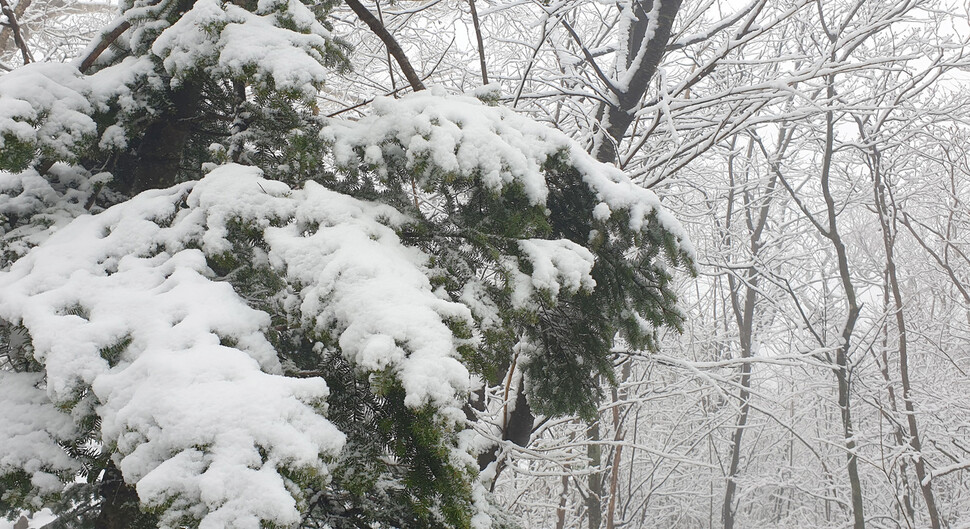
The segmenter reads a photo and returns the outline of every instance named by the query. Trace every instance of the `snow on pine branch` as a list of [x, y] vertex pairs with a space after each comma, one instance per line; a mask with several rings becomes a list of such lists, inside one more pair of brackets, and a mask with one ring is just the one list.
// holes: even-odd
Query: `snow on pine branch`
[[[533, 204], [544, 204], [549, 192], [544, 165], [556, 156], [564, 156], [564, 161], [580, 172], [585, 183], [599, 199], [595, 212], [597, 220], [607, 221], [616, 210], [629, 213], [629, 228], [635, 231], [645, 229], [650, 216], [655, 215], [663, 228], [673, 234], [683, 250], [693, 253], [686, 234], [678, 221], [663, 208], [659, 199], [653, 192], [636, 185], [618, 168], [596, 161], [576, 142], [561, 132], [501, 106], [490, 106], [471, 96], [448, 96], [441, 89], [435, 88], [397, 99], [386, 97], [374, 99], [371, 114], [357, 121], [331, 120], [320, 134], [329, 143], [338, 166], [351, 167], [364, 163], [386, 174], [390, 162], [412, 171], [426, 168], [453, 173], [455, 177], [470, 178], [477, 173], [487, 188], [498, 194], [511, 184], [519, 185]], [[419, 186], [427, 181], [428, 175], [417, 174]]]
[[0, 77], [0, 167], [17, 170], [24, 168], [32, 161], [38, 152], [51, 159], [72, 160], [88, 145], [100, 143], [104, 147], [123, 147], [126, 142], [124, 129], [117, 125], [108, 126], [99, 137], [94, 115], [107, 110], [110, 103], [115, 103], [126, 113], [144, 112], [143, 104], [133, 99], [131, 86], [152, 73], [151, 60], [143, 58], [127, 58], [119, 63], [90, 75], [83, 75], [74, 65], [63, 63], [33, 63], [17, 69]]
[[[316, 95], [316, 90], [327, 77], [326, 58], [332, 35], [317, 19], [307, 6], [296, 0], [259, 0], [255, 13], [221, 0], [199, 0], [170, 27], [166, 29], [153, 41], [151, 52], [162, 59], [165, 70], [177, 80], [203, 67], [211, 75], [226, 75], [237, 78], [252, 76], [260, 85], [281, 90], [292, 90], [308, 98]], [[141, 34], [137, 29], [134, 38], [139, 40]]]
[[561, 240], [530, 239], [518, 242], [524, 257], [530, 262], [532, 270], [531, 275], [515, 274], [518, 278], [512, 296], [513, 307], [529, 307], [534, 296], [533, 289], [547, 293], [554, 299], [558, 298], [561, 288], [573, 293], [581, 290], [592, 291], [595, 286], [595, 281], [591, 275], [595, 260], [594, 255], [587, 249], [571, 241]]
[[[148, 87], [159, 91], [168, 81], [178, 85], [186, 77], [204, 70], [207, 74], [247, 80], [256, 90], [280, 91], [307, 99], [312, 98], [327, 77], [327, 68], [340, 62], [340, 45], [306, 5], [296, 0], [259, 0], [253, 12], [220, 0], [199, 0], [172, 25], [152, 18], [170, 7], [170, 2], [130, 7], [119, 18], [133, 25], [125, 37], [132, 48], [145, 47], [148, 53], [126, 57], [89, 75], [83, 75], [78, 69], [79, 63], [34, 63], [0, 76], [0, 167], [16, 171], [25, 169], [38, 153], [47, 158], [64, 161], [75, 159], [89, 147], [97, 145], [104, 149], [123, 148], [128, 142], [125, 123], [136, 123], [159, 109], [149, 109], [152, 99], [138, 93]], [[96, 120], [105, 115], [119, 122], [99, 130]], [[155, 62], [161, 63], [163, 69], [156, 69]]]
[[5, 404], [0, 409], [0, 446], [4, 447], [0, 455], [0, 476], [17, 471], [26, 472], [30, 477], [31, 485], [41, 494], [53, 494], [61, 491], [64, 480], [72, 478], [82, 467], [65, 452], [60, 443], [69, 443], [75, 436], [74, 422], [69, 414], [54, 407], [43, 390], [37, 387], [43, 383], [43, 375], [36, 373], [15, 373], [0, 371], [0, 400]]
[[106, 173], [92, 174], [73, 166], [58, 162], [47, 171], [47, 179], [34, 170], [27, 170], [20, 173], [9, 173], [0, 171], [0, 242], [4, 249], [0, 256], [0, 269], [5, 269], [10, 263], [44, 240], [52, 233], [75, 218], [88, 212], [85, 207], [93, 193], [111, 177]]
[[[168, 225], [189, 185], [152, 192], [95, 216], [79, 217], [0, 275], [0, 318], [23, 325], [31, 335], [34, 359], [44, 366], [46, 391], [51, 405], [71, 410], [77, 422], [96, 410], [101, 419], [100, 442], [116, 450], [116, 463], [149, 507], [165, 508], [165, 519], [173, 523], [183, 517], [203, 519], [203, 527], [245, 526], [263, 518], [291, 524], [300, 519], [296, 502], [279, 470], [283, 468], [326, 476], [327, 468], [320, 456], [337, 454], [344, 437], [318, 413], [327, 394], [326, 385], [318, 379], [296, 380], [274, 375], [280, 370], [273, 349], [262, 334], [270, 318], [248, 307], [228, 284], [211, 281], [203, 252], [183, 247], [200, 228], [190, 218]], [[4, 402], [20, 402], [32, 394], [4, 385]], [[0, 444], [7, 446], [18, 442], [4, 426], [0, 426]], [[19, 373], [7, 377], [37, 377]], [[219, 344], [231, 340], [233, 348]]]
[[328, 480], [327, 460], [339, 454], [345, 436], [324, 418], [327, 386], [320, 378], [297, 379], [280, 376], [281, 366], [267, 338], [270, 316], [249, 306], [227, 282], [215, 281], [207, 262], [231, 250], [232, 223], [240, 223], [263, 235], [266, 249], [258, 251], [255, 265], [273, 267], [292, 285], [281, 293], [282, 302], [314, 330], [337, 337], [344, 356], [364, 371], [388, 370], [404, 386], [408, 406], [434, 405], [446, 413], [459, 413], [457, 396], [467, 392], [468, 372], [456, 358], [457, 341], [449, 325], [472, 320], [467, 307], [441, 299], [431, 288], [423, 254], [400, 244], [390, 226], [407, 220], [389, 207], [359, 201], [310, 183], [302, 191], [262, 179], [258, 169], [226, 165], [198, 182], [145, 193], [100, 214], [78, 217], [0, 274], [0, 318], [23, 326], [31, 337], [33, 358], [43, 367], [43, 383], [37, 373], [8, 373], [0, 390], [3, 401], [15, 407], [41, 410], [32, 416], [50, 418], [44, 434], [27, 434], [21, 420], [0, 422], [0, 443], [14, 455], [1, 460], [0, 475], [19, 470], [32, 473], [35, 484], [50, 493], [50, 474], [73, 469], [63, 457], [50, 457], [48, 448], [71, 437], [63, 410], [72, 414], [76, 429], [91, 412], [101, 416], [101, 429], [93, 437], [114, 453], [115, 461], [147, 507], [161, 511], [163, 524], [175, 527], [181, 519], [201, 520], [201, 527], [256, 527], [262, 519], [283, 526], [299, 521], [302, 479], [321, 487]]
[[392, 207], [353, 199], [309, 181], [304, 190], [291, 192], [283, 183], [255, 179], [259, 170], [238, 168], [214, 171], [190, 199], [190, 206], [196, 199], [208, 216], [209, 231], [204, 237], [204, 251], [214, 254], [230, 249], [224, 236], [227, 219], [240, 218], [266, 223], [269, 218], [290, 220], [278, 226], [265, 226], [264, 234], [269, 250], [266, 258], [273, 268], [284, 272], [288, 283], [297, 286], [295, 295], [286, 302], [297, 303], [305, 325], [318, 333], [336, 334], [343, 355], [359, 368], [369, 371], [393, 370], [406, 390], [405, 404], [416, 407], [433, 402], [437, 407], [461, 406], [456, 396], [466, 393], [469, 373], [456, 358], [458, 343], [449, 324], [473, 325], [469, 309], [438, 296], [432, 289], [426, 254], [401, 244], [392, 227], [404, 224], [408, 219]]
[[[25, 166], [33, 157], [33, 146], [40, 144], [59, 156], [70, 157], [72, 147], [86, 135], [94, 135], [97, 130], [95, 122], [89, 115], [94, 111], [89, 99], [90, 85], [76, 69], [57, 63], [36, 63], [0, 76], [0, 150], [15, 149], [18, 143], [30, 147], [23, 155], [24, 161], [17, 165]], [[9, 151], [1, 160], [13, 153]]]

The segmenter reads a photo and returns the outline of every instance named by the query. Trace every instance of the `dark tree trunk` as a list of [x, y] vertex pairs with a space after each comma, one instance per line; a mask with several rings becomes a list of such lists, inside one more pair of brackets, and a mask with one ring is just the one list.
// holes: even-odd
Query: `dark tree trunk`
[[[5, 51], [13, 34], [13, 24], [0, 26], [0, 51]], [[19, 20], [23, 18], [24, 14], [32, 2], [34, 0], [20, 0], [14, 8], [13, 7], [14, 20]]]
[[[851, 499], [854, 529], [865, 529], [864, 506], [861, 481], [858, 469], [857, 445], [852, 423], [850, 401], [851, 392], [850, 365], [851, 341], [856, 323], [861, 310], [852, 281], [846, 248], [837, 227], [836, 217], [839, 209], [831, 192], [830, 181], [832, 162], [835, 150], [835, 112], [829, 109], [825, 115], [826, 125], [825, 140], [820, 182], [826, 208], [828, 229], [823, 235], [831, 241], [836, 251], [840, 277], [847, 304], [847, 314], [842, 333], [842, 342], [837, 350], [834, 368], [837, 380], [838, 404], [840, 410], [847, 457], [847, 470], [850, 483]], [[835, 74], [826, 76], [826, 94], [829, 101], [836, 101]]]
[[603, 486], [603, 478], [601, 470], [602, 460], [602, 449], [599, 443], [601, 437], [598, 418], [587, 427], [587, 435], [590, 442], [587, 445], [587, 456], [589, 460], [589, 465], [592, 470], [588, 477], [589, 494], [586, 499], [586, 505], [588, 524], [588, 529], [599, 529], [602, 523], [603, 514], [602, 510]]
[[145, 190], [169, 187], [178, 182], [184, 155], [202, 97], [201, 84], [187, 80], [180, 86], [170, 91], [170, 103], [167, 109], [147, 127], [135, 150], [121, 157], [114, 171], [119, 184], [119, 190], [133, 195]]
[[[599, 121], [605, 128], [605, 136], [601, 137], [594, 154], [599, 161], [609, 163], [617, 163], [617, 145], [621, 142], [634, 119], [634, 115], [662, 59], [669, 41], [675, 17], [681, 6], [682, 0], [642, 0], [634, 3], [636, 19], [632, 24], [627, 45], [626, 68], [631, 67], [642, 48], [644, 52], [628, 85], [612, 92], [613, 100], [610, 104], [603, 103], [598, 110]], [[646, 42], [649, 21], [648, 14], [654, 9], [654, 2], [660, 2], [657, 24], [653, 33]]]
[[155, 523], [151, 516], [140, 511], [138, 497], [135, 488], [125, 482], [121, 472], [110, 460], [105, 469], [100, 483], [99, 492], [101, 499], [101, 511], [95, 523], [95, 529], [134, 529], [154, 527]]
[[[509, 415], [502, 434], [502, 439], [510, 441], [519, 446], [526, 447], [530, 440], [534, 422], [534, 416], [528, 403], [522, 382], [519, 382], [515, 406]], [[481, 471], [498, 458], [499, 447], [496, 445], [479, 455], [478, 462]], [[495, 475], [496, 479], [502, 468], [501, 461]]]
[[[909, 444], [914, 454], [913, 465], [916, 471], [918, 483], [923, 496], [932, 529], [938, 529], [942, 527], [929, 473], [922, 452], [922, 444], [912, 392], [909, 369], [908, 343], [903, 301], [899, 278], [896, 270], [895, 247], [896, 232], [892, 226], [886, 190], [881, 171], [881, 152], [874, 144], [871, 149], [873, 161], [871, 166], [874, 180], [874, 195], [882, 232], [886, 259], [886, 276], [894, 304], [893, 309], [897, 330], [900, 379], [902, 387], [902, 397], [908, 428]], [[886, 367], [888, 371], [888, 361]]]

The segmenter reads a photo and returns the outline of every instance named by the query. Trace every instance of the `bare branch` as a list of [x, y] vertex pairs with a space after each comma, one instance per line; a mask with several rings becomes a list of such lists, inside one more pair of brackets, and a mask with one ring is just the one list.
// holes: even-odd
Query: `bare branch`
[[384, 43], [388, 51], [395, 59], [414, 91], [424, 90], [426, 88], [421, 79], [417, 74], [396, 39], [391, 35], [383, 24], [368, 10], [357, 0], [346, 0], [347, 4], [354, 12]]
[[724, 18], [702, 33], [696, 33], [682, 36], [674, 42], [668, 44], [666, 51], [671, 51], [679, 49], [711, 39], [718, 33], [730, 27], [753, 10], [762, 0], [755, 0], [735, 13]]
[[21, 52], [24, 65], [33, 62], [33, 58], [24, 39], [14, 11], [8, 4], [7, 0], [0, 0], [0, 10], [7, 19], [7, 23], [13, 34], [15, 42]]
[[615, 94], [619, 95], [622, 94], [612, 81], [601, 69], [588, 49], [584, 44], [579, 36], [569, 23], [564, 18], [560, 18], [560, 22], [580, 48], [586, 60], [593, 69], [599, 79], [606, 85], [609, 90]]
[[131, 27], [129, 20], [119, 19], [114, 27], [107, 31], [102, 33], [100, 40], [97, 43], [79, 63], [78, 68], [82, 73], [86, 72], [109, 46]]

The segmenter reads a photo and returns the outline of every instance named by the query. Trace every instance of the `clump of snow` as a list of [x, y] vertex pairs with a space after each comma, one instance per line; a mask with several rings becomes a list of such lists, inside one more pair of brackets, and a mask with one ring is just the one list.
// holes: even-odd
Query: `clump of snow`
[[90, 86], [77, 69], [67, 65], [55, 63], [33, 63], [0, 76], [0, 150], [4, 149], [10, 139], [39, 148], [49, 149], [54, 155], [71, 158], [73, 147], [87, 135], [95, 135], [97, 127], [90, 115], [94, 110], [89, 99]]
[[[90, 75], [83, 75], [78, 69], [81, 63], [33, 63], [0, 76], [0, 151], [15, 141], [29, 149], [55, 159], [71, 160], [89, 143], [107, 149], [123, 148], [127, 143], [125, 128], [109, 125], [100, 138], [94, 114], [113, 108], [121, 111], [118, 119], [147, 111], [147, 101], [132, 90], [136, 86], [160, 89], [166, 81], [155, 69], [152, 55], [161, 61], [165, 73], [175, 85], [193, 72], [206, 68], [208, 75], [252, 79], [254, 87], [287, 91], [310, 99], [327, 77], [326, 55], [333, 39], [331, 34], [315, 17], [309, 7], [296, 0], [259, 2], [255, 13], [221, 0], [199, 0], [173, 24], [169, 25], [159, 11], [167, 5], [129, 5], [114, 26], [126, 21], [132, 24], [124, 39], [133, 46], [149, 45], [151, 53], [127, 57]], [[19, 159], [17, 170], [25, 168]]]
[[[198, 0], [178, 21], [163, 31], [153, 42], [151, 52], [161, 58], [165, 69], [178, 82], [183, 76], [204, 67], [210, 75], [244, 77], [253, 74], [258, 83], [271, 84], [278, 89], [296, 91], [311, 98], [328, 75], [323, 65], [325, 49], [332, 35], [316, 19], [306, 5], [297, 1], [261, 1], [254, 13], [228, 2], [216, 0]], [[295, 25], [299, 32], [281, 27], [283, 16], [286, 23]]]
[[49, 169], [46, 178], [31, 169], [18, 173], [0, 172], [0, 242], [5, 250], [0, 257], [0, 269], [6, 268], [10, 260], [17, 259], [58, 229], [80, 215], [88, 213], [86, 207], [92, 195], [109, 177], [105, 172], [94, 175], [78, 167], [59, 163]]
[[[192, 187], [191, 183], [166, 190], [149, 192], [98, 215], [79, 217], [15, 263], [7, 273], [0, 273], [0, 318], [23, 325], [31, 333], [35, 359], [45, 367], [46, 391], [40, 393], [56, 405], [71, 407], [88, 387], [94, 392], [101, 423], [101, 442], [115, 450], [115, 462], [150, 505], [166, 503], [166, 517], [175, 520], [184, 516], [201, 519], [204, 527], [246, 526], [262, 519], [288, 525], [300, 519], [293, 493], [279, 471], [283, 467], [327, 475], [323, 457], [336, 455], [343, 443], [343, 435], [320, 414], [328, 390], [321, 379], [290, 379], [275, 374], [281, 370], [274, 351], [263, 334], [269, 324], [268, 315], [249, 308], [228, 283], [212, 282], [203, 252], [186, 247], [200, 227], [185, 226], [201, 218], [177, 206]], [[22, 469], [40, 477], [35, 468], [22, 464]], [[107, 351], [121, 349], [113, 359]], [[11, 441], [3, 436], [0, 445]]]
[[[208, 253], [222, 253], [230, 248], [225, 236], [229, 219], [242, 219], [262, 223], [270, 264], [284, 272], [289, 283], [300, 286], [296, 293], [302, 318], [314, 330], [337, 336], [343, 355], [366, 372], [389, 369], [398, 376], [407, 393], [406, 404], [414, 407], [430, 402], [440, 406], [460, 405], [455, 398], [467, 392], [468, 372], [456, 358], [457, 342], [447, 323], [452, 322], [472, 323], [471, 312], [461, 304], [446, 301], [435, 295], [429, 280], [428, 257], [418, 250], [402, 245], [391, 226], [405, 223], [408, 219], [392, 207], [356, 200], [309, 181], [303, 190], [290, 190], [285, 184], [261, 179], [257, 169], [236, 166], [216, 170], [195, 188], [187, 203], [206, 212], [206, 230], [203, 249]], [[270, 226], [269, 219], [288, 219], [282, 226]]]
[[659, 18], [662, 0], [656, 0], [651, 3], [651, 10], [646, 13], [646, 28], [635, 53], [631, 54], [629, 49], [630, 33], [633, 29], [634, 20], [642, 24], [644, 21], [637, 21], [637, 16], [634, 8], [637, 4], [631, 1], [624, 1], [620, 3], [620, 19], [617, 33], [619, 42], [613, 69], [615, 78], [611, 80], [614, 85], [621, 90], [626, 91], [636, 74], [640, 69], [650, 43], [654, 37], [659, 24]]
[[[409, 169], [425, 163], [440, 171], [466, 175], [480, 173], [484, 185], [496, 192], [513, 183], [521, 184], [533, 204], [543, 203], [548, 193], [541, 168], [543, 161], [555, 152], [559, 146], [548, 138], [553, 131], [501, 107], [489, 107], [472, 97], [447, 97], [437, 90], [421, 92], [399, 99], [379, 98], [373, 102], [373, 114], [354, 122], [333, 120], [322, 132], [324, 139], [331, 143], [336, 161], [339, 165], [352, 166], [360, 163], [354, 150], [363, 148], [366, 162], [380, 167], [386, 162], [375, 154], [382, 151], [386, 157], [403, 156], [405, 165]], [[402, 153], [394, 153], [395, 149], [403, 149]]]
[[554, 299], [559, 295], [560, 289], [564, 288], [569, 292], [574, 293], [581, 290], [590, 291], [596, 286], [591, 274], [596, 259], [590, 250], [568, 240], [554, 240], [531, 239], [518, 242], [525, 258], [531, 263], [531, 286], [541, 291], [548, 292]]
[[0, 371], [0, 402], [5, 403], [0, 408], [0, 476], [20, 469], [32, 476], [32, 484], [40, 494], [53, 494], [62, 490], [62, 482], [58, 477], [71, 476], [80, 469], [80, 465], [66, 454], [58, 443], [72, 441], [75, 431], [71, 416], [57, 409], [42, 388], [43, 376], [37, 373], [13, 373]]
[[[76, 65], [67, 63], [32, 63], [0, 76], [0, 150], [13, 147], [11, 142], [15, 141], [27, 146], [36, 154], [42, 153], [52, 159], [71, 160], [89, 143], [98, 144], [98, 128], [93, 115], [106, 110], [110, 102], [115, 102], [122, 111], [130, 113], [143, 110], [143, 103], [135, 102], [130, 86], [150, 75], [153, 67], [148, 57], [126, 59], [118, 64], [89, 75], [82, 75]], [[119, 148], [127, 143], [124, 129], [116, 125], [107, 127], [100, 139], [102, 148]]]

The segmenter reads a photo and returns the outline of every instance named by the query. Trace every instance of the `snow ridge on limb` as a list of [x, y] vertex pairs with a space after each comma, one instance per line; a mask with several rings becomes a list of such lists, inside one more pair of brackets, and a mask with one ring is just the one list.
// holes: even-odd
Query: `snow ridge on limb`
[[4, 486], [4, 496], [0, 502], [0, 513], [4, 513], [8, 506], [30, 505], [34, 497], [58, 494], [63, 488], [64, 482], [73, 479], [74, 475], [81, 470], [81, 465], [66, 454], [61, 443], [70, 443], [76, 436], [74, 424], [70, 415], [56, 408], [43, 390], [37, 387], [43, 383], [43, 376], [38, 373], [16, 373], [0, 371], [0, 400], [6, 404], [0, 408], [0, 484], [9, 485], [3, 478], [11, 474], [24, 473], [29, 477], [22, 486]]
[[436, 407], [461, 407], [457, 397], [467, 392], [468, 372], [455, 357], [459, 342], [449, 325], [472, 325], [471, 313], [462, 305], [445, 300], [434, 293], [428, 278], [427, 256], [416, 249], [403, 246], [393, 230], [410, 220], [390, 206], [360, 201], [308, 181], [304, 190], [292, 191], [284, 184], [261, 179], [257, 169], [232, 166], [211, 172], [188, 199], [189, 207], [199, 207], [206, 212], [208, 231], [203, 238], [205, 252], [214, 255], [231, 249], [225, 235], [231, 220], [262, 223], [268, 263], [283, 274], [294, 291], [289, 303], [298, 303], [300, 317], [310, 331], [334, 336], [344, 356], [362, 371], [379, 372], [388, 369], [398, 377], [407, 393], [405, 403], [416, 408], [432, 402]]
[[182, 13], [178, 2], [168, 0], [160, 2], [124, 2], [117, 24], [130, 25], [113, 56], [100, 57], [97, 70], [87, 75], [79, 70], [80, 63], [31, 64], [0, 77], [0, 170], [21, 171], [43, 159], [71, 162], [83, 157], [92, 157], [95, 147], [103, 151], [123, 150], [140, 131], [128, 129], [165, 109], [159, 102], [167, 92], [192, 79], [221, 77], [244, 82], [257, 93], [310, 103], [327, 78], [328, 72], [345, 66], [345, 46], [319, 21], [310, 7], [297, 0], [259, 0], [246, 9], [236, 3], [219, 0], [198, 0]]
[[116, 123], [99, 130], [96, 120], [115, 106], [123, 114], [146, 111], [144, 102], [132, 97], [130, 85], [150, 77], [152, 69], [151, 61], [146, 58], [127, 58], [119, 63], [101, 70], [91, 75], [82, 75], [74, 65], [65, 63], [33, 63], [17, 69], [0, 77], [0, 169], [22, 171], [39, 158], [62, 161], [74, 161], [96, 146], [104, 149], [121, 148], [127, 144], [126, 130]]
[[520, 185], [532, 204], [545, 204], [548, 194], [546, 163], [558, 155], [565, 155], [565, 162], [579, 170], [585, 183], [598, 196], [597, 218], [606, 221], [615, 209], [629, 212], [629, 228], [639, 232], [654, 214], [665, 229], [673, 234], [684, 251], [693, 253], [683, 228], [662, 206], [656, 194], [635, 184], [619, 169], [596, 161], [576, 142], [562, 133], [502, 106], [490, 106], [473, 97], [448, 95], [435, 86], [431, 90], [407, 95], [398, 99], [384, 97], [375, 99], [371, 114], [357, 121], [331, 120], [320, 134], [331, 146], [336, 163], [343, 168], [366, 164], [385, 174], [389, 164], [399, 164], [417, 173], [418, 185], [433, 185], [429, 171], [448, 173], [443, 177], [469, 179], [478, 176], [489, 190], [500, 194], [507, 186]]
[[94, 109], [89, 99], [90, 85], [76, 69], [64, 64], [50, 63], [36, 63], [15, 70], [0, 77], [0, 158], [0, 167], [19, 171], [25, 169], [34, 158], [36, 149], [46, 150], [52, 155], [73, 159], [73, 148], [87, 136], [94, 136], [97, 132], [96, 124], [90, 116]]

